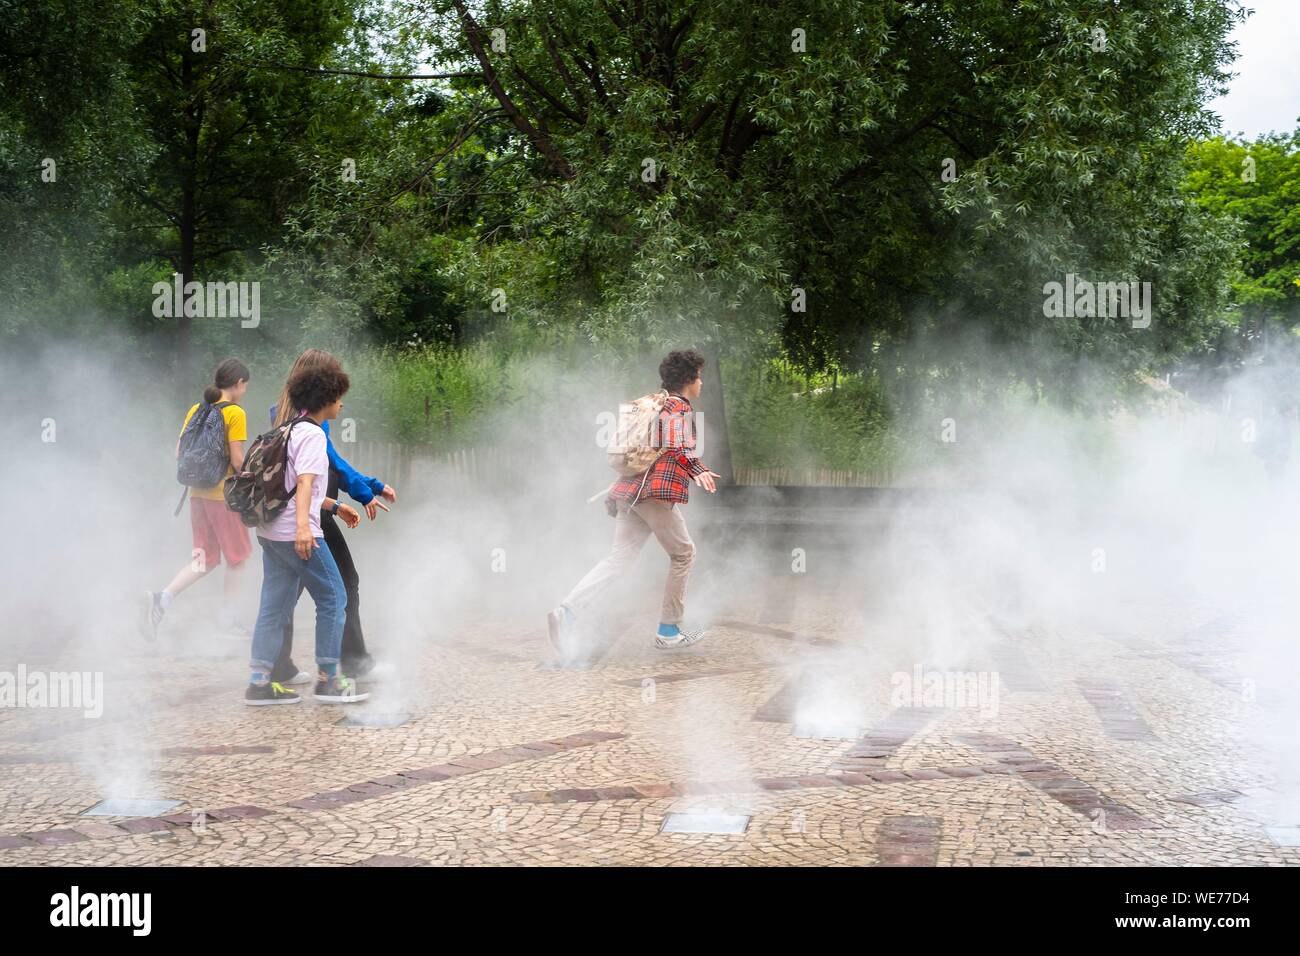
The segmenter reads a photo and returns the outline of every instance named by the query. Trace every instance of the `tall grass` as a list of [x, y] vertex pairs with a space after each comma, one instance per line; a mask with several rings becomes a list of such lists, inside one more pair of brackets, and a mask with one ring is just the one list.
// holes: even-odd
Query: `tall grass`
[[805, 376], [785, 362], [775, 359], [760, 363], [723, 363], [724, 390], [733, 459], [737, 468], [841, 469], [870, 471], [890, 467], [898, 453], [897, 438], [891, 431], [891, 414], [884, 392], [875, 378], [856, 374]]
[[[609, 369], [576, 367], [556, 355], [506, 355], [486, 344], [460, 349], [431, 346], [377, 349], [351, 354], [347, 364], [354, 383], [348, 399], [348, 414], [356, 418], [366, 437], [429, 445], [442, 451], [496, 444], [493, 428], [505, 414], [519, 426], [544, 428], [547, 411], [563, 405], [563, 392], [612, 373]], [[887, 401], [876, 380], [858, 374], [805, 378], [780, 359], [761, 363], [724, 362], [722, 378], [734, 465], [743, 468], [787, 467], [873, 470], [891, 465], [897, 450]]]

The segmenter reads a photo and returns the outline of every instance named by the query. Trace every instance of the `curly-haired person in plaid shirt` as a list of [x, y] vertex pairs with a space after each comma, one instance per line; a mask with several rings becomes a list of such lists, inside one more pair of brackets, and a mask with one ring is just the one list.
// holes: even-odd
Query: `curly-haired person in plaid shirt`
[[700, 373], [706, 361], [697, 350], [673, 351], [659, 365], [662, 387], [670, 394], [660, 415], [659, 440], [664, 450], [647, 472], [618, 480], [608, 491], [605, 505], [616, 518], [613, 546], [609, 555], [588, 572], [559, 606], [548, 614], [548, 631], [555, 650], [564, 657], [572, 647], [570, 636], [576, 626], [577, 614], [632, 565], [649, 535], [653, 534], [671, 559], [655, 645], [666, 649], [690, 646], [704, 637], [704, 628], [683, 625], [685, 589], [696, 551], [679, 506], [688, 503], [691, 480], [712, 494], [718, 475], [706, 468], [696, 455], [691, 401], [699, 396], [702, 386]]

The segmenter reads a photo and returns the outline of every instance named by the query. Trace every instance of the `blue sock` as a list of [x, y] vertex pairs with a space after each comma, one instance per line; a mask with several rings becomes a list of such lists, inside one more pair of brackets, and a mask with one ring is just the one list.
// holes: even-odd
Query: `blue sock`
[[668, 624], [660, 623], [658, 630], [658, 635], [662, 637], [673, 637], [678, 635], [679, 631], [678, 626], [674, 624]]
[[269, 673], [253, 670], [250, 677], [250, 683], [254, 685], [263, 685], [269, 682]]
[[338, 662], [323, 663], [318, 661], [318, 667], [320, 671], [327, 679], [331, 679], [338, 675]]

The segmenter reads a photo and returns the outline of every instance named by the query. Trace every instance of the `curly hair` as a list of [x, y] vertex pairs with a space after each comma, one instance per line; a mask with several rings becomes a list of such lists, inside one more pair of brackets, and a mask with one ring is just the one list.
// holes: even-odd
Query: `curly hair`
[[340, 398], [349, 390], [350, 379], [339, 364], [331, 364], [323, 367], [307, 368], [299, 371], [291, 376], [286, 389], [293, 409], [310, 413], [314, 413], [331, 404]]
[[298, 357], [289, 372], [276, 403], [274, 425], [278, 427], [297, 415], [299, 410], [290, 397], [287, 384], [299, 373], [307, 369], [314, 369], [334, 365], [341, 367], [341, 362], [329, 352], [314, 348], [308, 348]]
[[662, 387], [671, 392], [677, 392], [694, 381], [705, 364], [705, 357], [695, 349], [689, 350], [676, 350], [669, 353], [660, 364], [659, 371]]

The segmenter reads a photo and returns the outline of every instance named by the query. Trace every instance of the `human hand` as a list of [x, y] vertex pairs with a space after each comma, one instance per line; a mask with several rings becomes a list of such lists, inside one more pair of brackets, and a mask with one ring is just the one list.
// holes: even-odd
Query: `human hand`
[[342, 519], [348, 528], [354, 528], [358, 526], [360, 522], [360, 515], [355, 509], [348, 505], [340, 503], [336, 513], [338, 517]]
[[693, 480], [708, 492], [713, 493], [716, 491], [716, 486], [715, 479], [721, 477], [720, 475], [711, 471], [705, 471], [694, 477]]
[[305, 525], [297, 527], [295, 539], [295, 550], [297, 554], [304, 562], [311, 558], [313, 549], [319, 546], [312, 535], [310, 527]]

